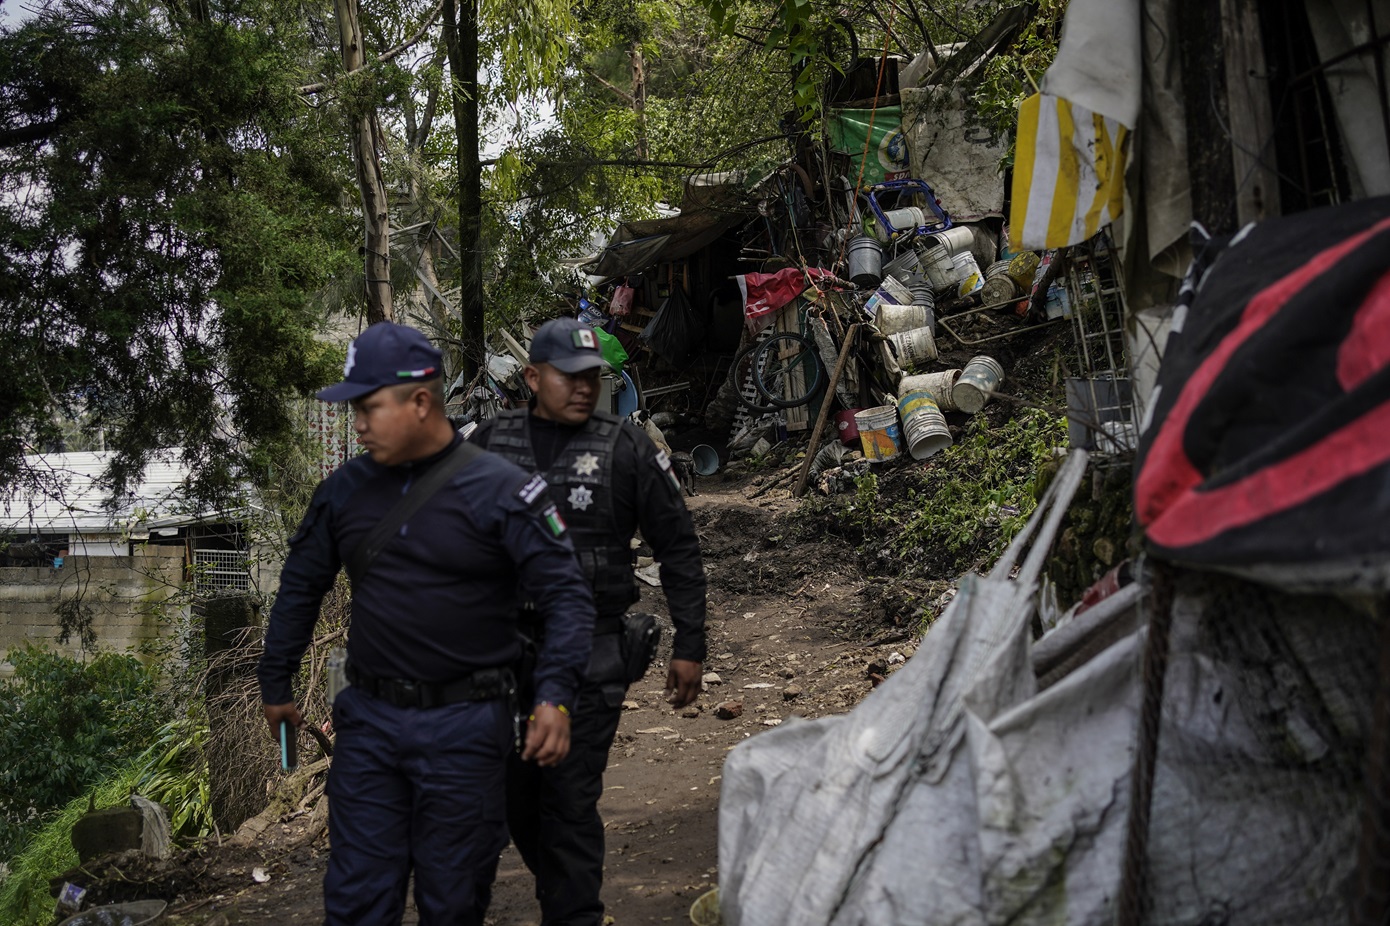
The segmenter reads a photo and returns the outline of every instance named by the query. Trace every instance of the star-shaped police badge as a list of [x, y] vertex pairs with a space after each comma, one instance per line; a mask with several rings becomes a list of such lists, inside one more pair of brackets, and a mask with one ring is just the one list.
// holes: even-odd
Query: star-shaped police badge
[[573, 508], [582, 511], [586, 510], [593, 502], [593, 492], [585, 486], [582, 485], [572, 488], [567, 500]]
[[594, 454], [586, 452], [578, 457], [572, 467], [580, 477], [593, 475], [599, 467], [599, 460]]

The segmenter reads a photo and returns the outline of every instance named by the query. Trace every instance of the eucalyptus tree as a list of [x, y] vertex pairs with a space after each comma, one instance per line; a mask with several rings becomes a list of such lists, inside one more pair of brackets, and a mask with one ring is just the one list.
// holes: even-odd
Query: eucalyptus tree
[[595, 234], [606, 234], [619, 219], [650, 217], [660, 204], [680, 205], [686, 180], [692, 173], [743, 169], [756, 176], [758, 168], [788, 156], [780, 124], [791, 103], [791, 80], [784, 66], [758, 42], [719, 33], [703, 7], [664, 0], [587, 0], [574, 6], [575, 27], [552, 107], [538, 120], [517, 130], [490, 170], [488, 192], [500, 207], [494, 210], [499, 265], [507, 271], [490, 285], [496, 302], [516, 307], [532, 306], [569, 282], [554, 271], [559, 259], [587, 251]]
[[321, 316], [315, 299], [330, 279], [351, 273], [354, 217], [340, 206], [347, 163], [323, 112], [305, 105], [296, 92], [318, 50], [298, 7], [275, 0], [47, 0], [22, 24], [0, 28], [0, 354], [0, 484], [20, 476], [23, 453], [52, 444], [54, 410], [80, 407], [117, 455], [111, 475], [123, 487], [156, 448], [179, 447], [196, 474], [195, 497], [224, 496], [245, 477], [261, 477], [297, 429], [288, 399], [329, 381], [340, 355], [314, 338]]

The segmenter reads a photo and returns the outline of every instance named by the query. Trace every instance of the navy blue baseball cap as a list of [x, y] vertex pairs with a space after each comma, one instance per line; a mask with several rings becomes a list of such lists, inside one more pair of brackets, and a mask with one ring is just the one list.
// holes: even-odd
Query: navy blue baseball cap
[[529, 359], [530, 363], [546, 363], [566, 373], [575, 373], [594, 368], [612, 368], [602, 354], [599, 338], [591, 327], [573, 318], [561, 318], [550, 321], [540, 327], [534, 335], [530, 346]]
[[350, 344], [343, 373], [344, 381], [317, 392], [318, 399], [329, 402], [345, 402], [361, 397], [384, 387], [412, 382], [421, 382], [440, 377], [443, 371], [442, 355], [421, 332], [411, 327], [383, 321], [371, 325]]

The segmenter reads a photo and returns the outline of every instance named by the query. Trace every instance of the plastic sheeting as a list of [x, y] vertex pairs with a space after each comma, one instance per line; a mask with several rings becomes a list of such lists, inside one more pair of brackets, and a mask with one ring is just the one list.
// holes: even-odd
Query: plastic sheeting
[[963, 91], [953, 87], [903, 89], [903, 129], [908, 141], [912, 176], [926, 179], [943, 207], [956, 223], [1003, 215], [1005, 192], [1002, 171], [996, 169], [1008, 152], [1008, 139], [1002, 136], [996, 137], [972, 119], [972, 105]]
[[[725, 921], [735, 926], [773, 926], [779, 924], [929, 922], [942, 924], [976, 922], [984, 907], [979, 839], [967, 838], [978, 829], [969, 762], [960, 760], [968, 730], [975, 734], [1006, 705], [1026, 700], [1036, 690], [1031, 673], [1016, 670], [1025, 651], [1030, 597], [1043, 556], [1085, 468], [1085, 452], [1075, 452], [1059, 473], [1041, 510], [988, 578], [965, 576], [955, 598], [914, 658], [849, 714], [817, 721], [790, 721], [735, 748], [725, 766], [720, 813], [721, 908]], [[1041, 520], [1040, 541], [1015, 583], [1008, 578], [1015, 560]]]
[[[1117, 915], [1134, 765], [1149, 591], [1138, 585], [1126, 588], [1033, 645], [1029, 628], [1037, 565], [1085, 463], [1074, 455], [1057, 478], [1060, 488], [1030, 521], [1040, 540], [1014, 580], [1008, 579], [1025, 534], [987, 579], [970, 575], [911, 660], [849, 714], [813, 721], [789, 721], [736, 747], [725, 766], [720, 814], [720, 884], [722, 920], [732, 926], [868, 926], [875, 923], [1112, 925]], [[1349, 881], [1355, 864], [1356, 816], [1375, 679], [1376, 623], [1332, 598], [1290, 596], [1230, 577], [1183, 573], [1176, 583], [1147, 858], [1152, 924], [1329, 924], [1346, 922]]]

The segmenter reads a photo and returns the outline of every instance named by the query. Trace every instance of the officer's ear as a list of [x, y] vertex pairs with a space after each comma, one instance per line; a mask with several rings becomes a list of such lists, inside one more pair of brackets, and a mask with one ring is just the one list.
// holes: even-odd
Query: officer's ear
[[[409, 383], [396, 386], [396, 398], [399, 403], [409, 405], [413, 414], [421, 421], [429, 416], [436, 405], [428, 383]], [[438, 407], [442, 410], [442, 403]]]
[[539, 391], [541, 375], [539, 369], [536, 365], [528, 363], [522, 368], [523, 376], [527, 386], [533, 394]]

